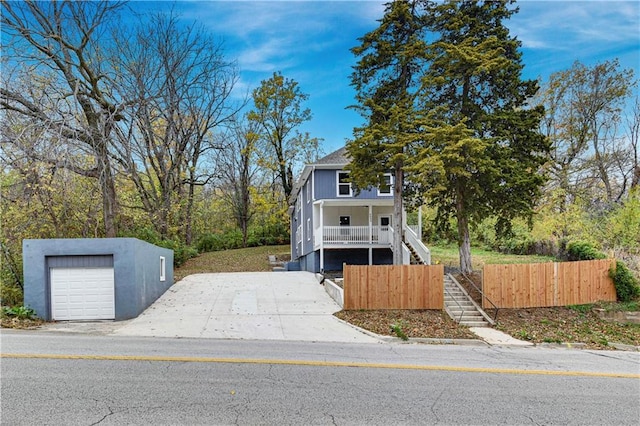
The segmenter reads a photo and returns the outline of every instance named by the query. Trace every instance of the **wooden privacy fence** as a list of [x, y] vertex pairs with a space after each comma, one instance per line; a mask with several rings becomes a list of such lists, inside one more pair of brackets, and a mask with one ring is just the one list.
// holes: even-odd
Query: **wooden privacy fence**
[[[561, 306], [585, 304], [600, 301], [616, 301], [616, 291], [612, 280], [609, 276], [609, 269], [616, 264], [614, 259], [555, 263], [493, 265], [484, 265], [483, 272], [483, 292], [498, 308], [517, 308]], [[483, 298], [483, 307], [488, 308], [492, 306]]]
[[344, 265], [343, 271], [344, 283], [344, 310], [367, 309], [443, 309], [444, 291], [444, 265], [376, 265], [372, 266], [354, 265]]

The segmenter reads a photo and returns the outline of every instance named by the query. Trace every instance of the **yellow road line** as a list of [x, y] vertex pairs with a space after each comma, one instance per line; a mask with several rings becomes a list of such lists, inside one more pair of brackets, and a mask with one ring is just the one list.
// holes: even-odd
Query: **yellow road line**
[[287, 365], [329, 367], [346, 367], [435, 371], [502, 374], [527, 375], [567, 376], [582, 377], [623, 378], [640, 379], [640, 374], [622, 373], [610, 373], [575, 371], [531, 370], [519, 369], [466, 367], [378, 363], [352, 362], [328, 361], [296, 360], [270, 359], [222, 358], [202, 357], [145, 356], [111, 355], [80, 355], [58, 354], [36, 354], [2, 353], [0, 358], [50, 359], [71, 360], [96, 360], [129, 361], [181, 362], [208, 363], [255, 364]]

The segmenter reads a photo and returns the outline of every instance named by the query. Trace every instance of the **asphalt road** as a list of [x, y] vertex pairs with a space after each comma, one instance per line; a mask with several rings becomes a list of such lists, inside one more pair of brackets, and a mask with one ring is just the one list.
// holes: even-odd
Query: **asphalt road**
[[199, 339], [165, 339], [76, 335], [3, 330], [1, 338], [1, 423], [10, 425], [221, 424], [535, 424], [637, 424], [640, 413], [640, 354], [631, 352], [595, 351], [557, 349], [393, 344], [357, 344]]

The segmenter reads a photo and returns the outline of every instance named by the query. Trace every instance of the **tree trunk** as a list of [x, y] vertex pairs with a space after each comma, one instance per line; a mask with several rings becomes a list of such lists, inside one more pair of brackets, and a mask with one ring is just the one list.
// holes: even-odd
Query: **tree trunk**
[[402, 197], [403, 175], [402, 164], [396, 164], [394, 176], [394, 202], [393, 221], [392, 226], [394, 230], [392, 246], [393, 256], [393, 265], [399, 265], [403, 264], [402, 246], [403, 238], [403, 201]]
[[470, 244], [469, 224], [462, 199], [459, 194], [456, 204], [458, 235], [458, 241], [460, 264], [461, 273], [470, 274], [472, 271]]
[[195, 177], [191, 171], [190, 174], [190, 179], [186, 209], [184, 221], [185, 230], [184, 235], [185, 239], [185, 243], [188, 247], [192, 244], [193, 236], [192, 225], [193, 217], [193, 208], [195, 196], [195, 186], [194, 181]]
[[96, 160], [96, 166], [102, 198], [103, 215], [105, 234], [105, 238], [113, 238], [117, 237], [117, 227], [115, 218], [117, 209], [116, 204], [116, 195], [114, 178], [110, 163], [106, 145], [106, 140], [102, 139], [97, 145], [95, 150]]
[[106, 166], [104, 172], [104, 180], [101, 178], [103, 205], [103, 212], [105, 227], [105, 237], [109, 238], [113, 238], [117, 237], [117, 226], [115, 218], [117, 206], [116, 205], [116, 195], [115, 186], [110, 166]]

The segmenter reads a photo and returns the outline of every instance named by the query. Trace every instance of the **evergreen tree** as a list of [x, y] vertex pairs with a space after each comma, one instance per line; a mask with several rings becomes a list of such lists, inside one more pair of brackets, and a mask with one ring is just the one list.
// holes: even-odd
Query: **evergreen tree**
[[351, 85], [355, 88], [358, 104], [354, 107], [365, 119], [364, 126], [354, 129], [355, 138], [347, 143], [346, 147], [352, 161], [349, 166], [350, 178], [357, 191], [369, 187], [383, 185], [384, 174], [393, 171], [393, 183], [394, 205], [393, 226], [395, 230], [393, 244], [393, 264], [402, 264], [402, 225], [404, 173], [406, 158], [406, 147], [415, 142], [419, 135], [417, 122], [420, 118], [420, 110], [416, 108], [416, 96], [425, 60], [425, 28], [419, 14], [424, 5], [423, 1], [404, 0], [388, 3], [379, 27], [359, 39], [361, 45], [353, 48], [352, 53], [359, 59], [351, 76]]
[[528, 109], [527, 102], [538, 90], [537, 81], [522, 79], [522, 55], [518, 50], [520, 43], [502, 23], [518, 11], [509, 7], [512, 1], [451, 1], [427, 4], [425, 26], [438, 37], [428, 47], [429, 63], [422, 80], [421, 96], [422, 106], [428, 113], [421, 143], [414, 147], [413, 181], [421, 187], [428, 203], [437, 208], [437, 222], [445, 227], [456, 218], [461, 271], [471, 272], [469, 225], [492, 215], [497, 217], [498, 234], [509, 234], [511, 219], [518, 216], [530, 216], [545, 179], [540, 170], [548, 157], [549, 143], [538, 130], [543, 108]]

